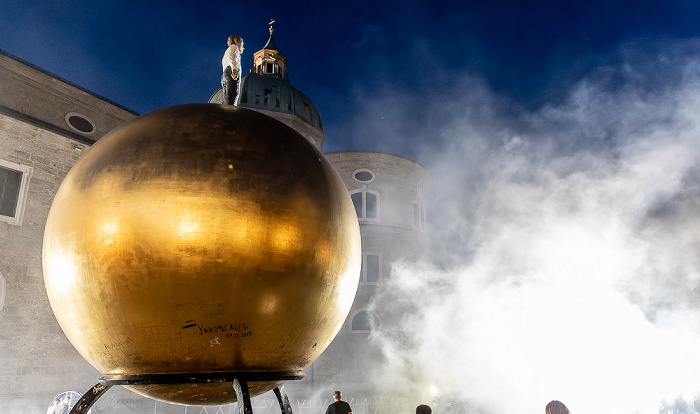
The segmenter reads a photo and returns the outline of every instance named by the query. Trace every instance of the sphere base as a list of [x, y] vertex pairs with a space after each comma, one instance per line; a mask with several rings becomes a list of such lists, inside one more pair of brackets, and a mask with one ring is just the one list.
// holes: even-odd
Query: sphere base
[[72, 409], [70, 414], [85, 414], [100, 397], [115, 385], [122, 385], [128, 388], [135, 386], [168, 385], [213, 384], [231, 383], [236, 396], [236, 400], [239, 404], [239, 414], [252, 414], [252, 405], [250, 399], [249, 382], [280, 383], [273, 389], [278, 400], [282, 414], [292, 414], [292, 409], [282, 383], [289, 380], [300, 380], [305, 376], [299, 372], [289, 371], [287, 372], [227, 372], [139, 375], [106, 375], [101, 378], [98, 383], [85, 393]]

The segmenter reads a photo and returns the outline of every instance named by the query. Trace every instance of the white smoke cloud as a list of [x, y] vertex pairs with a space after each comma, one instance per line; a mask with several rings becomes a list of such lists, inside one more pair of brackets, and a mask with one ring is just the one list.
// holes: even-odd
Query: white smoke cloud
[[[385, 282], [374, 302], [382, 327], [371, 337], [383, 350], [386, 362], [375, 375], [382, 387], [413, 395], [416, 403], [430, 403], [430, 386], [440, 391], [439, 405], [457, 398], [468, 399], [483, 412], [542, 412], [548, 400], [560, 399], [575, 413], [655, 413], [662, 398], [674, 398], [681, 393], [691, 402], [700, 390], [700, 142], [700, 55], [672, 53], [689, 48], [687, 42], [664, 53], [641, 56], [623, 48], [621, 65], [600, 68], [575, 86], [563, 101], [532, 111], [521, 110], [490, 92], [483, 83], [468, 77], [453, 87], [470, 94], [421, 98], [422, 112], [437, 115], [409, 128], [400, 127], [416, 117], [412, 106], [388, 105], [381, 98], [368, 106], [389, 109], [395, 127], [376, 126], [389, 141], [429, 139], [432, 146], [421, 151], [435, 180], [430, 195], [431, 231], [438, 265], [395, 264], [392, 279]], [[668, 67], [668, 78], [658, 71]]]

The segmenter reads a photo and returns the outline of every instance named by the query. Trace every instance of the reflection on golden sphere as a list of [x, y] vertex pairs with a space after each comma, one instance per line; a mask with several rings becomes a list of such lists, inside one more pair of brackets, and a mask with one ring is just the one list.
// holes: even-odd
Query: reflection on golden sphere
[[[46, 225], [43, 248], [45, 285], [53, 311], [65, 334], [82, 356], [104, 375], [123, 375], [249, 371], [300, 371], [314, 361], [332, 341], [347, 316], [357, 289], [361, 257], [360, 236], [356, 215], [345, 186], [326, 158], [298, 133], [274, 119], [244, 108], [207, 104], [193, 104], [167, 108], [146, 114], [108, 134], [74, 165], [56, 194]], [[221, 384], [129, 386], [132, 390], [152, 398], [182, 404], [222, 404], [237, 401], [230, 382]], [[251, 397], [270, 390], [282, 382], [250, 382]]]

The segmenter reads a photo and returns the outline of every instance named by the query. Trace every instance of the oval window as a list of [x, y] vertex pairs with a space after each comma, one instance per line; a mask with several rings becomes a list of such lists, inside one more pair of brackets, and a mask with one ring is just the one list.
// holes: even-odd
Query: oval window
[[356, 172], [355, 171], [354, 178], [357, 180], [363, 182], [368, 182], [373, 180], [374, 179], [374, 175], [371, 171], [365, 170], [361, 170]]
[[69, 124], [78, 130], [85, 133], [91, 133], [94, 129], [93, 125], [86, 119], [82, 117], [78, 116], [71, 116], [68, 120]]
[[95, 128], [93, 123], [84, 116], [80, 114], [76, 113], [68, 113], [65, 118], [66, 121], [69, 126], [76, 131], [86, 134], [91, 134], [95, 132]]

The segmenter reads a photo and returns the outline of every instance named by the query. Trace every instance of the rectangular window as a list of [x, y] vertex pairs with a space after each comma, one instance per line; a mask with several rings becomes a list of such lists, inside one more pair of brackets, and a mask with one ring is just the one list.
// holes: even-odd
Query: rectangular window
[[22, 220], [28, 187], [29, 179], [32, 169], [31, 167], [16, 164], [6, 161], [0, 160], [0, 220], [11, 224], [20, 225]]
[[358, 217], [362, 221], [377, 221], [379, 213], [379, 193], [369, 192], [372, 190], [358, 190], [350, 195]]
[[366, 271], [366, 282], [377, 282], [379, 279], [380, 270], [379, 267], [379, 255], [369, 254], [366, 257], [367, 262]]
[[377, 252], [370, 253], [364, 253], [361, 264], [361, 282], [373, 283], [377, 283], [381, 278], [381, 264], [382, 262], [381, 257], [381, 253]]
[[22, 172], [0, 167], [0, 215], [14, 217], [19, 199], [22, 174]]

